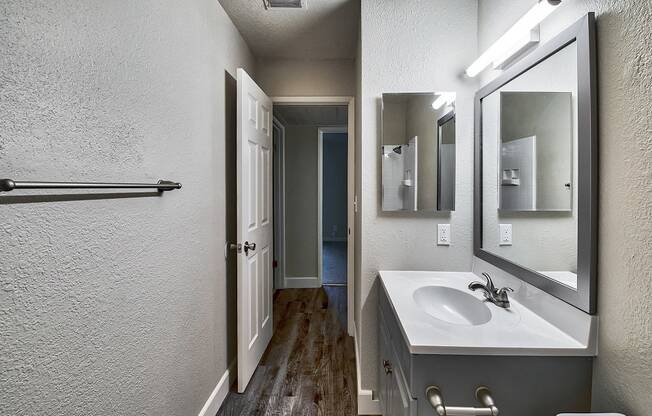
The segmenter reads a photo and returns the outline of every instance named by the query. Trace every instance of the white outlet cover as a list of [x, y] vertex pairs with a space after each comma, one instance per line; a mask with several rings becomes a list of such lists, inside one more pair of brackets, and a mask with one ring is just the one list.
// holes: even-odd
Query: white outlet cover
[[499, 245], [502, 246], [511, 246], [512, 244], [512, 224], [499, 224]]
[[438, 230], [437, 245], [449, 246], [451, 241], [451, 239], [450, 224], [438, 224]]

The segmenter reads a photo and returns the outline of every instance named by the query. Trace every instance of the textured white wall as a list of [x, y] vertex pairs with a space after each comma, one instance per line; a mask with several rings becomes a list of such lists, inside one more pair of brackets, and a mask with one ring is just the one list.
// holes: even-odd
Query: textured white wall
[[234, 76], [237, 65], [253, 70], [253, 57], [217, 1], [75, 1], [5, 0], [0, 7], [0, 176], [19, 179], [60, 180], [153, 181], [162, 178], [182, 181], [184, 188], [158, 197], [60, 201], [16, 198], [20, 191], [0, 197], [0, 285], [0, 413], [10, 415], [59, 414], [135, 414], [196, 415], [235, 355], [232, 304], [227, 297], [235, 283], [227, 284], [224, 251], [226, 220], [225, 167], [225, 88], [227, 71]]
[[[422, 270], [470, 270], [472, 257], [472, 183], [473, 161], [473, 95], [477, 87], [475, 83], [466, 81], [459, 76], [476, 55], [477, 0], [447, 1], [443, 0], [363, 1], [361, 5], [361, 53], [358, 61], [361, 66], [360, 102], [361, 146], [358, 150], [358, 167], [360, 171], [358, 182], [361, 240], [357, 247], [361, 247], [359, 271], [356, 266], [356, 286], [360, 298], [357, 325], [361, 362], [361, 387], [375, 389], [377, 384], [377, 292], [376, 273], [381, 269]], [[420, 92], [425, 91], [457, 91], [457, 210], [451, 214], [416, 214], [382, 213], [380, 209], [380, 99], [383, 92]], [[450, 247], [436, 246], [437, 223], [452, 223], [452, 243]]]
[[[600, 318], [599, 353], [594, 365], [593, 411], [618, 411], [631, 416], [646, 416], [652, 406], [652, 397], [649, 392], [652, 381], [652, 303], [652, 161], [652, 105], [650, 95], [652, 88], [652, 49], [652, 10], [649, 1], [629, 0], [585, 0], [581, 1], [564, 1], [558, 10], [545, 21], [542, 27], [542, 39], [549, 39], [589, 11], [595, 11], [597, 16], [600, 131], [599, 135], [600, 163], [598, 311]], [[479, 46], [482, 51], [533, 4], [535, 0], [481, 0], [479, 4]], [[494, 74], [489, 73], [484, 80], [490, 79]]]
[[362, 113], [362, 45], [361, 28], [360, 26], [358, 37], [355, 65], [355, 159], [354, 173], [355, 175], [355, 195], [354, 224], [354, 318], [356, 329], [356, 338], [360, 340], [361, 322], [362, 273], [361, 271], [362, 259], [362, 200], [361, 196], [362, 186], [362, 128], [363, 124]]
[[262, 89], [270, 96], [351, 96], [355, 95], [356, 86], [355, 75], [355, 64], [353, 59], [311, 60], [287, 59], [276, 59], [266, 58], [257, 60], [257, 80]]

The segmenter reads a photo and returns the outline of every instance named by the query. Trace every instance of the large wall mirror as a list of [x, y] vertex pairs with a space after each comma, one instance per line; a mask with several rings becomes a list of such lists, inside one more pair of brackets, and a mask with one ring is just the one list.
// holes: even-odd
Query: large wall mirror
[[589, 313], [595, 313], [596, 257], [597, 134], [594, 17], [589, 14], [546, 44], [540, 47], [481, 90], [476, 95], [475, 226], [474, 247], [477, 256]]
[[382, 95], [382, 122], [381, 141], [382, 211], [452, 211], [455, 207], [455, 162], [456, 140], [455, 117], [455, 92], [441, 92], [439, 93], [388, 93]]

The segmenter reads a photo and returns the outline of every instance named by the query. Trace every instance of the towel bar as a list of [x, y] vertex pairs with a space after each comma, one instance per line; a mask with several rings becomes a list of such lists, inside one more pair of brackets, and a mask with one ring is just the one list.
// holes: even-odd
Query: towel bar
[[26, 181], [15, 181], [11, 179], [0, 179], [0, 191], [7, 192], [17, 189], [104, 189], [155, 188], [160, 192], [178, 189], [182, 187], [181, 183], [168, 181], [160, 180], [155, 184], [147, 183], [110, 183], [88, 182], [48, 182]]

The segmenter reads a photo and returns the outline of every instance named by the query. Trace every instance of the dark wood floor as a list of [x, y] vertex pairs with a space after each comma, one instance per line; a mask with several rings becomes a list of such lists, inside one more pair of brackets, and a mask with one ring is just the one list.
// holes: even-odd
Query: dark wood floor
[[334, 309], [329, 307], [328, 297], [323, 288], [315, 289], [288, 289], [277, 291], [274, 301], [274, 313], [275, 333], [244, 394], [238, 394], [232, 389], [217, 416], [256, 415], [325, 415], [340, 416], [357, 415], [356, 373], [353, 340], [339, 323]]

